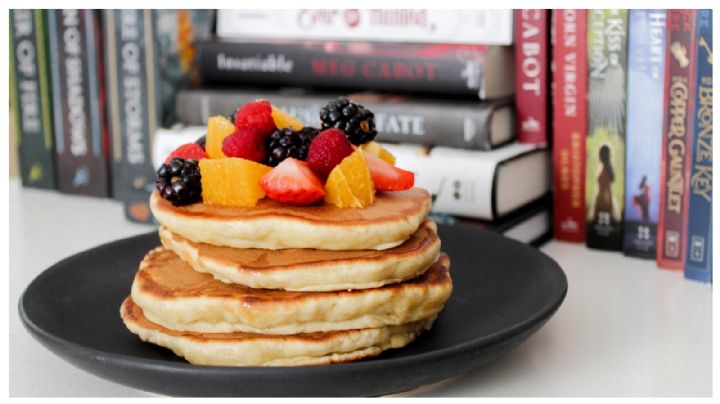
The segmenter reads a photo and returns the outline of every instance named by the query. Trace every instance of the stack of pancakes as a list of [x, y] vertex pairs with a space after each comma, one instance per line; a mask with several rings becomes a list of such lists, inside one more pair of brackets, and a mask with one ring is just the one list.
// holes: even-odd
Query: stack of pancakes
[[239, 366], [276, 366], [322, 364], [348, 361], [376, 355], [387, 349], [405, 346], [431, 326], [451, 293], [452, 283], [448, 273], [449, 258], [441, 253], [435, 224], [426, 219], [431, 205], [429, 194], [423, 190], [415, 188], [406, 191], [378, 194], [374, 204], [364, 209], [340, 209], [327, 204], [301, 207], [279, 204], [267, 199], [250, 208], [208, 206], [201, 203], [177, 207], [153, 193], [150, 207], [161, 225], [159, 233], [162, 245], [145, 256], [135, 277], [130, 296], [122, 304], [121, 315], [128, 329], [145, 341], [169, 348], [193, 364]]

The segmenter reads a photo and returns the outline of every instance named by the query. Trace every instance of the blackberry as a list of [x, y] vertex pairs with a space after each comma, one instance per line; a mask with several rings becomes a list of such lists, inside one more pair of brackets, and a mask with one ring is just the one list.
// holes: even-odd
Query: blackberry
[[328, 103], [320, 112], [320, 117], [322, 124], [322, 129], [335, 127], [344, 131], [350, 143], [357, 145], [363, 144], [373, 140], [377, 133], [374, 121], [374, 114], [363, 106], [352, 102], [345, 98], [341, 97]]
[[187, 160], [177, 157], [168, 162], [161, 165], [157, 172], [156, 183], [156, 187], [161, 197], [169, 201], [175, 206], [181, 206], [201, 201], [201, 192], [202, 192], [200, 171], [197, 160]]
[[195, 143], [196, 144], [200, 145], [203, 149], [204, 151], [205, 149], [207, 134], [206, 134], [196, 140]]
[[267, 138], [266, 143], [267, 154], [263, 163], [270, 166], [276, 166], [285, 159], [289, 157], [295, 158], [304, 161], [306, 159], [310, 144], [319, 132], [319, 129], [311, 127], [305, 127], [299, 131], [297, 131], [291, 128], [277, 129]]
[[234, 124], [235, 124], [236, 115], [241, 108], [236, 108], [231, 113], [226, 116], [228, 120]]

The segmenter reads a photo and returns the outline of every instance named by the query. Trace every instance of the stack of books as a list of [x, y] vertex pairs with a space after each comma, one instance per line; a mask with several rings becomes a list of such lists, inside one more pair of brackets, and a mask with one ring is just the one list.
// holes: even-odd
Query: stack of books
[[[526, 10], [516, 15], [525, 19], [518, 34], [513, 29], [513, 10], [217, 10], [217, 37], [197, 43], [198, 61], [204, 84], [202, 88], [179, 91], [175, 111], [181, 126], [158, 135], [157, 162], [180, 143], [190, 141], [201, 135], [209, 116], [229, 114], [245, 103], [262, 98], [302, 120], [305, 125], [320, 126], [319, 110], [330, 100], [342, 95], [374, 112], [378, 140], [396, 156], [399, 165], [416, 173], [416, 185], [427, 189], [434, 195], [434, 213], [440, 222], [466, 222], [485, 227], [535, 245], [551, 237], [550, 158], [547, 142], [549, 12], [545, 10]], [[525, 89], [538, 96], [541, 102], [527, 101], [524, 109], [539, 114], [535, 120], [526, 114], [522, 130], [517, 118], [515, 92]], [[519, 35], [524, 47], [511, 46]], [[524, 50], [521, 60], [516, 61], [518, 48]]]
[[621, 251], [630, 256], [655, 259], [660, 268], [685, 270], [685, 277], [711, 283], [712, 272], [712, 10], [613, 10], [554, 10], [553, 84], [554, 88], [554, 142], [555, 234], [558, 239], [585, 243], [592, 248]]

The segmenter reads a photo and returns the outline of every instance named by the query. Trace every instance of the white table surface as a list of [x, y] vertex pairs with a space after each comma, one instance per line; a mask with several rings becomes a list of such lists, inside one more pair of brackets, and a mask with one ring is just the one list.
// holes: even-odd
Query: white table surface
[[[710, 396], [712, 391], [712, 287], [684, 279], [682, 273], [656, 269], [654, 262], [628, 258], [620, 254], [588, 250], [585, 246], [552, 241], [541, 249], [557, 261], [567, 274], [569, 285], [568, 297], [553, 318], [538, 332], [516, 349], [491, 364], [430, 389], [416, 392], [426, 396]], [[146, 396], [150, 394], [101, 379], [74, 367], [55, 356], [30, 337], [18, 318], [17, 303], [23, 290], [36, 275], [60, 259], [102, 243], [152, 230], [152, 227], [125, 221], [120, 203], [111, 200], [62, 195], [55, 192], [22, 189], [16, 180], [10, 180], [10, 328], [10, 396]]]

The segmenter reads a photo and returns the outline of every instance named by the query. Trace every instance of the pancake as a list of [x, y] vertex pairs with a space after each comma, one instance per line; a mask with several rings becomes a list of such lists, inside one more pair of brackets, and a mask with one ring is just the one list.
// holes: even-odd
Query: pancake
[[378, 328], [293, 335], [274, 335], [243, 333], [206, 334], [174, 331], [151, 322], [143, 314], [143, 310], [129, 297], [123, 302], [120, 310], [121, 316], [127, 328], [143, 340], [172, 350], [176, 354], [183, 357], [190, 363], [199, 365], [234, 366], [285, 366], [318, 365], [351, 361], [377, 355], [386, 349], [403, 347], [414, 340], [423, 330], [431, 327], [434, 317], [411, 323]]
[[281, 250], [239, 249], [193, 242], [161, 226], [159, 233], [163, 246], [176, 254], [196, 271], [210, 274], [216, 279], [226, 283], [234, 283], [254, 288], [281, 289], [296, 291], [324, 291], [375, 288], [413, 278], [424, 272], [437, 258], [440, 251], [440, 240], [436, 232], [436, 224], [427, 220], [405, 243], [391, 249], [381, 251], [373, 250], [333, 251], [310, 249], [285, 249]]
[[452, 282], [448, 272], [449, 258], [443, 254], [424, 274], [411, 280], [378, 288], [327, 292], [300, 292], [266, 289], [256, 289], [234, 284], [228, 284], [215, 280], [211, 275], [195, 271], [171, 251], [160, 247], [148, 253], [143, 260], [133, 282], [131, 297], [143, 310], [145, 315], [150, 321], [172, 330], [216, 333], [237, 331], [270, 334], [294, 334], [338, 330], [371, 328], [408, 323], [435, 316], [443, 307], [452, 290]]
[[150, 207], [157, 221], [169, 230], [194, 242], [238, 248], [280, 249], [293, 248], [308, 248], [328, 250], [385, 250], [401, 244], [425, 221], [431, 207], [430, 194], [425, 189], [414, 188], [406, 191], [392, 192], [379, 192], [374, 203], [365, 209], [339, 208], [326, 204], [299, 207], [275, 202], [267, 198], [260, 200], [256, 207], [248, 208], [204, 205], [200, 203], [177, 207], [160, 197], [156, 190], [150, 197]]

